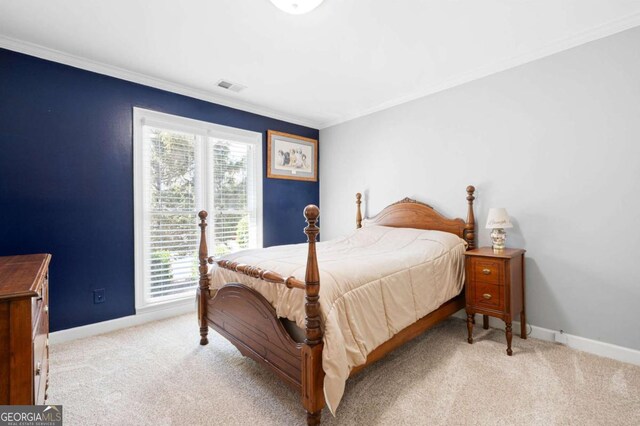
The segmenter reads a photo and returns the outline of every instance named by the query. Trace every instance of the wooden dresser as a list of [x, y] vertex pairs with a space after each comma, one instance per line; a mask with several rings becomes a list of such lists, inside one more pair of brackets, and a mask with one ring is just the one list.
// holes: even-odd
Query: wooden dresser
[[48, 271], [51, 254], [34, 254], [29, 255], [0, 257], [0, 405], [24, 405], [43, 404], [47, 397], [48, 375], [48, 334], [49, 330], [48, 295]]

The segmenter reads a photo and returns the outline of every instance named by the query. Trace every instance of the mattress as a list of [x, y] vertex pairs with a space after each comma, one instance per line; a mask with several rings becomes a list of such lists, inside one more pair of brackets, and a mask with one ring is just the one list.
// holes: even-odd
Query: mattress
[[[464, 282], [464, 254], [466, 247], [465, 241], [454, 234], [436, 231], [370, 225], [357, 230], [345, 237], [317, 243], [317, 254], [320, 273], [320, 300], [324, 331], [323, 367], [325, 374], [324, 385], [325, 401], [333, 414], [343, 396], [345, 383], [352, 368], [364, 364], [369, 353], [403, 329], [434, 310], [460, 293]], [[264, 296], [274, 307], [278, 316], [289, 320], [304, 328], [304, 290], [290, 289], [283, 285], [269, 283], [215, 266], [211, 270], [211, 288], [216, 289], [230, 282], [238, 282], [253, 288]], [[307, 253], [307, 243], [241, 251], [222, 258], [255, 266], [304, 281]]]

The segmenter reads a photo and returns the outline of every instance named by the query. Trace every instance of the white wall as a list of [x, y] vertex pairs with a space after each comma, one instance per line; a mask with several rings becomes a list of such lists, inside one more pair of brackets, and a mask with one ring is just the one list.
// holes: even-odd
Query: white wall
[[[640, 29], [636, 28], [541, 60], [321, 131], [321, 222], [324, 241], [354, 229], [355, 192], [367, 193], [367, 214], [374, 214], [385, 206], [406, 196], [427, 202], [446, 215], [464, 217], [466, 211], [465, 186], [471, 183], [477, 187], [476, 213], [478, 225], [484, 225], [488, 207], [507, 207], [516, 227], [508, 232], [508, 246], [527, 248], [527, 307], [531, 324], [640, 350], [640, 249]], [[479, 229], [479, 245], [489, 244], [488, 230]]]

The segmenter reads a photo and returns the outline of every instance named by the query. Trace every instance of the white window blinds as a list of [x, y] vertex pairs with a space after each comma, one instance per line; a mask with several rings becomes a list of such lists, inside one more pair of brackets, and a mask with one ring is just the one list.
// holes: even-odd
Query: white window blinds
[[146, 297], [149, 301], [179, 294], [194, 288], [198, 284], [197, 263], [198, 228], [193, 224], [200, 204], [197, 194], [198, 175], [196, 169], [196, 157], [201, 140], [197, 135], [172, 131], [144, 125], [145, 194], [144, 237], [144, 265], [146, 273]]
[[198, 281], [198, 257], [199, 233], [197, 211], [204, 209], [209, 211], [208, 243], [210, 255], [219, 255], [261, 246], [261, 160], [262, 135], [143, 110], [135, 109], [135, 143], [134, 148], [136, 203], [136, 308], [140, 308], [194, 296]]
[[253, 145], [223, 140], [214, 140], [212, 152], [213, 184], [212, 190], [213, 206], [213, 216], [210, 221], [214, 229], [213, 235], [214, 255], [220, 255], [257, 246], [257, 230], [256, 187], [255, 183], [256, 178], [253, 174], [255, 157]]

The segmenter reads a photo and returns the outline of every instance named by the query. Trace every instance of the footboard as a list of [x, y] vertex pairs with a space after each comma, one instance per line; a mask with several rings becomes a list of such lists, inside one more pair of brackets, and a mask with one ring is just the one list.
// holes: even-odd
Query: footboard
[[[209, 256], [206, 240], [207, 212], [199, 212], [201, 233], [199, 250], [200, 274], [198, 293], [198, 317], [200, 329], [200, 345], [208, 344], [208, 326], [212, 327], [238, 348], [243, 355], [248, 356], [272, 370], [288, 384], [301, 391], [303, 405], [307, 412], [307, 423], [311, 425], [319, 424], [321, 411], [325, 404], [323, 389], [324, 373], [322, 366], [323, 332], [321, 326], [319, 291], [319, 273], [315, 243], [320, 229], [316, 226], [320, 210], [312, 204], [304, 209], [304, 216], [308, 225], [303, 229], [308, 239], [308, 255], [304, 282], [293, 277], [285, 278], [276, 273], [255, 267], [222, 260], [218, 261]], [[290, 288], [303, 290], [305, 295], [305, 343], [295, 343], [279, 320], [273, 307], [261, 294], [245, 285], [236, 283], [226, 284], [212, 296], [209, 290], [208, 264], [216, 263], [220, 267], [232, 270], [267, 282], [284, 285]]]
[[300, 390], [301, 385], [301, 356], [302, 344], [294, 342], [277, 317], [275, 310], [267, 300], [256, 291], [242, 284], [232, 283], [221, 288], [214, 297], [209, 300], [207, 308], [207, 318], [208, 324], [238, 348], [241, 353], [268, 367], [281, 377], [285, 382]]

